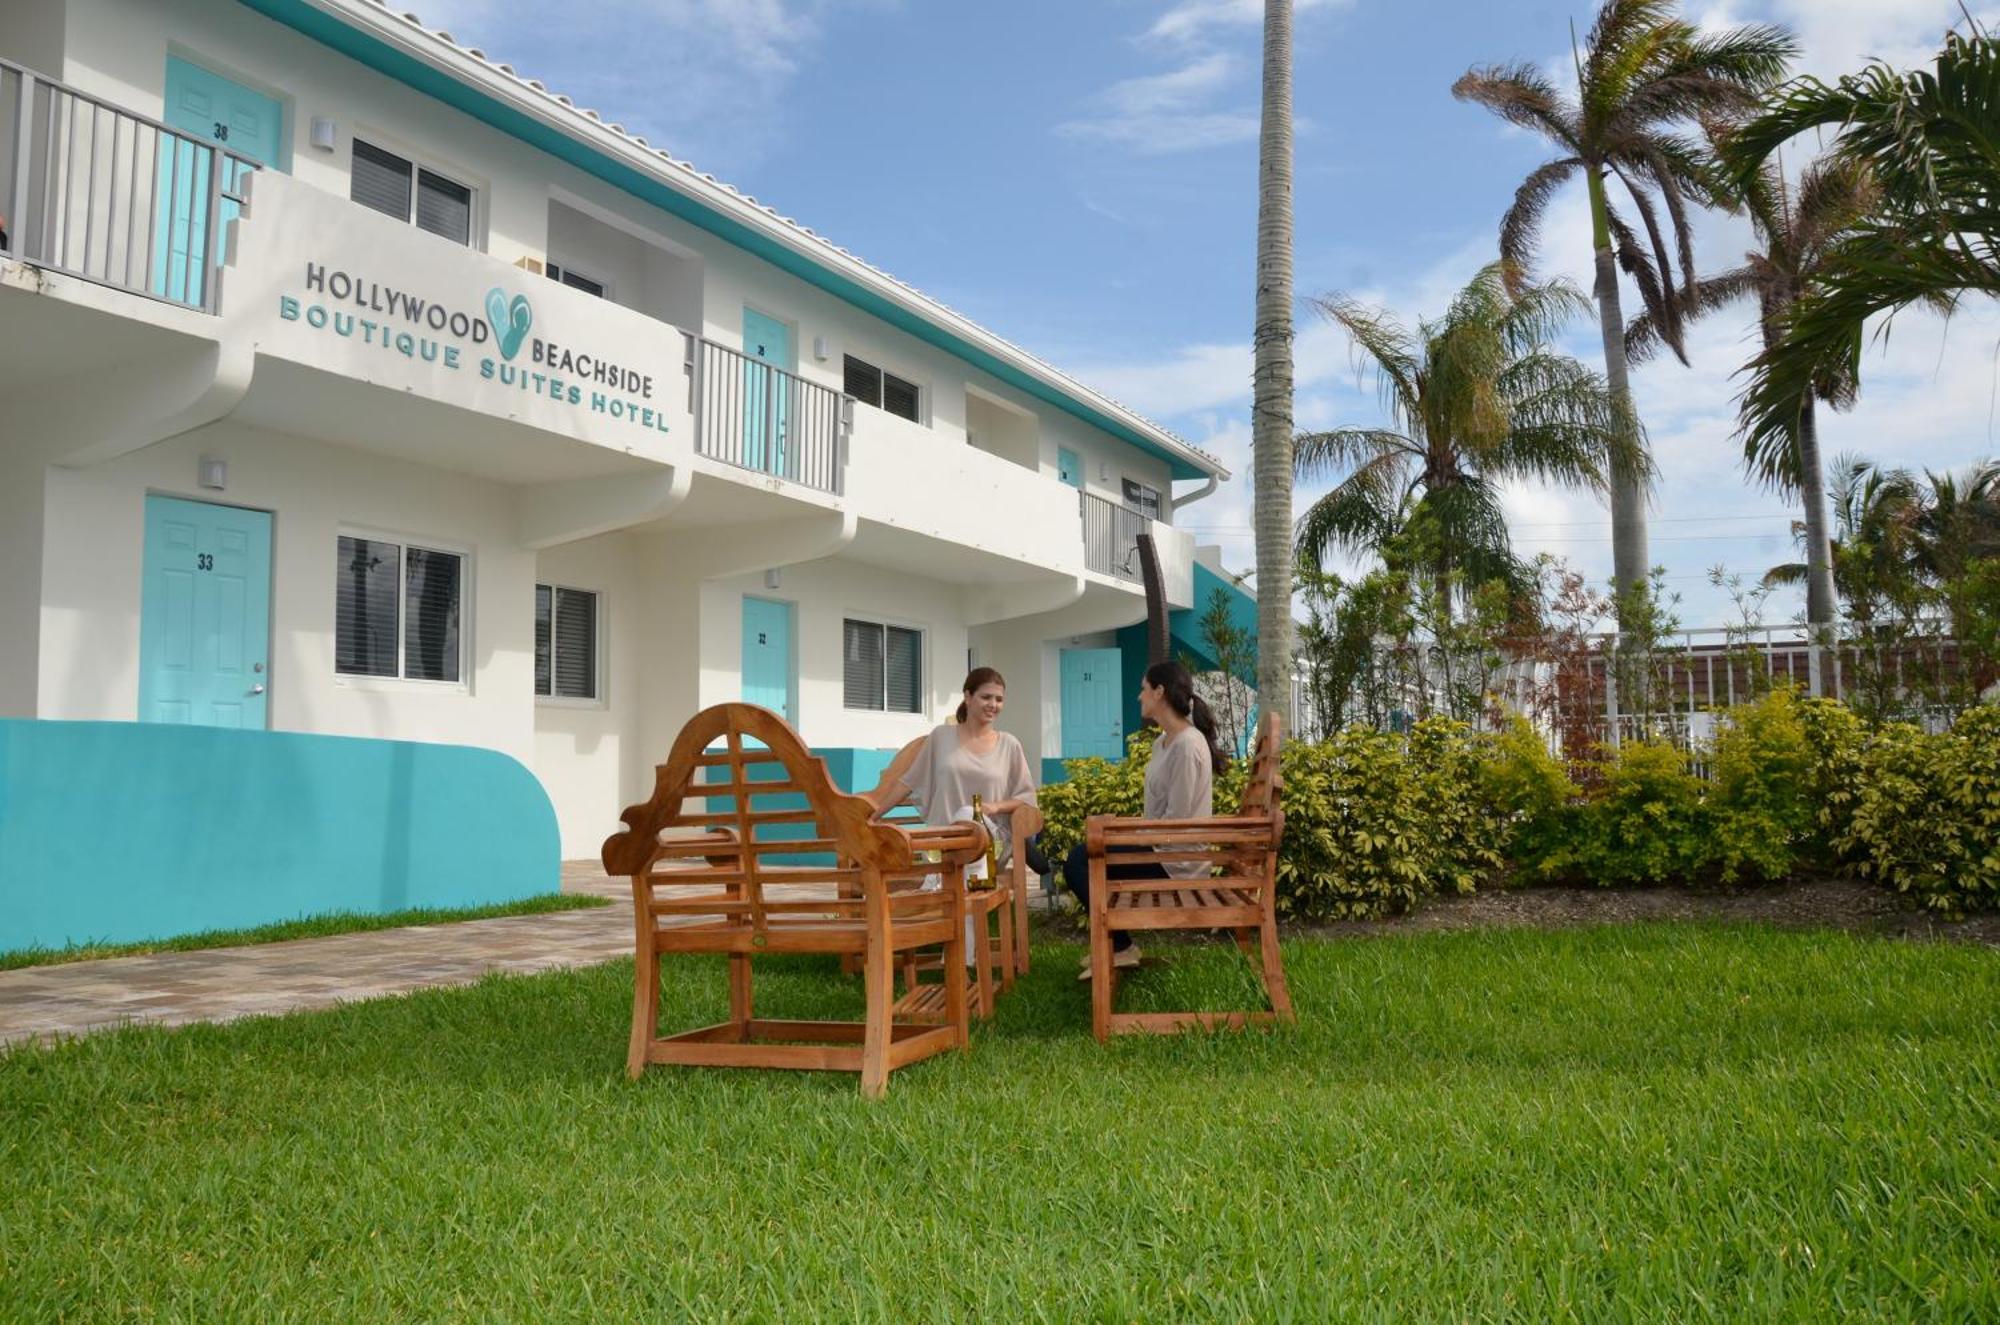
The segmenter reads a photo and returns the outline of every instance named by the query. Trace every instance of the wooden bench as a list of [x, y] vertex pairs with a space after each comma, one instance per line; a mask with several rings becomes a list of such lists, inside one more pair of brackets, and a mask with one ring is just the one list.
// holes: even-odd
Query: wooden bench
[[[1009, 812], [1013, 846], [1010, 859], [989, 887], [967, 887], [966, 908], [973, 922], [975, 980], [971, 991], [974, 1013], [983, 1019], [991, 1017], [997, 994], [1011, 990], [1017, 974], [1026, 974], [1029, 918], [1025, 838], [1042, 827], [1042, 816], [1034, 805], [1022, 805]], [[886, 822], [917, 823], [909, 798], [889, 799], [929, 735], [909, 741], [891, 760], [871, 796]]]
[[[985, 852], [989, 835], [978, 825], [912, 829], [877, 821], [869, 801], [838, 791], [825, 768], [779, 715], [740, 702], [705, 709], [687, 723], [658, 772], [652, 799], [624, 810], [625, 829], [606, 840], [601, 858], [608, 873], [632, 879], [637, 965], [627, 1073], [636, 1078], [650, 1064], [858, 1071], [863, 1096], [881, 1096], [891, 1070], [970, 1042], [964, 957], [964, 868]], [[758, 955], [820, 952], [860, 957], [867, 1008], [863, 1022], [772, 1020], [753, 1015], [752, 964]], [[665, 1037], [658, 1035], [661, 955], [669, 952], [723, 954], [729, 958], [729, 1020]], [[897, 1015], [893, 973], [901, 955], [939, 946], [944, 950], [943, 982], [924, 1021]], [[944, 876], [941, 891], [921, 892], [913, 885], [932, 872]], [[942, 853], [938, 863], [922, 859], [924, 850]]]
[[[1281, 962], [1275, 919], [1276, 866], [1283, 830], [1279, 760], [1281, 733], [1277, 714], [1263, 718], [1237, 815], [1202, 819], [1153, 821], [1106, 816], [1091, 816], [1085, 826], [1089, 874], [1093, 1033], [1103, 1042], [1116, 1033], [1177, 1031], [1188, 1027], [1240, 1026], [1296, 1020]], [[1111, 959], [1114, 932], [1228, 929], [1259, 970], [1270, 1004], [1270, 1011], [1115, 1013], [1117, 971]], [[1209, 868], [1205, 878], [1108, 880], [1107, 864], [1200, 862]]]

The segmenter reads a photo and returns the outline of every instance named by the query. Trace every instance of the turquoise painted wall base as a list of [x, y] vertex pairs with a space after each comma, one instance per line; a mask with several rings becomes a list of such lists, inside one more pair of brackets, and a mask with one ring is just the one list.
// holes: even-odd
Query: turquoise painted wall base
[[528, 769], [504, 754], [470, 747], [157, 724], [0, 720], [0, 950], [157, 939], [214, 929], [248, 927], [334, 911], [381, 913], [413, 908], [481, 906], [554, 891], [560, 886], [559, 835], [550, 799]]

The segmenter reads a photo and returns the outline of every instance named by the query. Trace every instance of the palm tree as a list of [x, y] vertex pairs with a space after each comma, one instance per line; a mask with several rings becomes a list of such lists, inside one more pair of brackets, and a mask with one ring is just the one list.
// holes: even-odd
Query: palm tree
[[[1864, 633], [1891, 601], [1910, 607], [1916, 544], [1926, 504], [1919, 482], [1905, 468], [1884, 469], [1864, 459], [1847, 454], [1834, 460], [1834, 478], [1826, 494], [1831, 500], [1833, 526], [1828, 543], [1831, 577], [1851, 619]], [[1764, 576], [1765, 585], [1795, 585], [1807, 582], [1808, 562], [1792, 562], [1772, 567]]]
[[1296, 476], [1303, 480], [1339, 479], [1299, 520], [1297, 543], [1301, 562], [1319, 566], [1333, 548], [1422, 562], [1411, 568], [1448, 607], [1493, 580], [1525, 588], [1526, 572], [1512, 555], [1499, 493], [1503, 482], [1519, 479], [1602, 491], [1612, 472], [1646, 472], [1601, 378], [1549, 346], [1569, 322], [1589, 311], [1589, 301], [1569, 282], [1517, 285], [1505, 262], [1483, 268], [1439, 320], [1407, 330], [1389, 314], [1338, 295], [1316, 298], [1312, 305], [1346, 331], [1361, 362], [1372, 368], [1390, 425], [1356, 426], [1299, 435], [1295, 449]]
[[1790, 83], [1771, 110], [1733, 134], [1723, 153], [1726, 166], [1743, 179], [1788, 140], [1811, 129], [1836, 129], [1831, 155], [1869, 171], [1878, 192], [1877, 211], [1827, 254], [1818, 286], [1785, 317], [1782, 337], [1753, 360], [1751, 382], [1741, 401], [1740, 422], [1747, 450], [1762, 454], [1788, 438], [1799, 408], [1816, 382], [1839, 373], [1857, 381], [1866, 320], [1920, 303], [1948, 310], [1971, 291], [2000, 297], [2000, 166], [2000, 45], [1983, 34], [1949, 34], [1931, 69], [1901, 73], [1878, 61], [1831, 86], [1810, 77]]
[[1258, 697], [1262, 710], [1279, 714], [1286, 730], [1292, 730], [1292, 422], [1293, 418], [1292, 303], [1293, 280], [1291, 0], [1265, 0], [1265, 12], [1253, 395], [1253, 486], [1258, 594]]
[[[1751, 110], [1759, 92], [1781, 76], [1796, 47], [1788, 34], [1772, 26], [1745, 26], [1707, 35], [1675, 16], [1672, 0], [1605, 0], [1576, 60], [1578, 94], [1566, 98], [1541, 71], [1526, 62], [1472, 69], [1453, 85], [1454, 96], [1485, 106], [1506, 121], [1548, 137], [1559, 153], [1525, 178], [1501, 224], [1500, 253], [1525, 281], [1547, 206], [1561, 186], [1580, 172], [1585, 181], [1592, 225], [1597, 300], [1608, 389], [1636, 442], [1639, 429], [1631, 401], [1618, 268], [1630, 275], [1665, 344], [1685, 360], [1681, 317], [1696, 285], [1687, 201], [1712, 202], [1712, 185], [1693, 144], [1678, 131], [1702, 118], [1725, 118]], [[1615, 583], [1621, 597], [1645, 585], [1648, 568], [1644, 479], [1640, 469], [1623, 467], [1611, 477]], [[1646, 233], [1645, 243], [1610, 198], [1613, 180], [1621, 186]], [[1660, 214], [1663, 207], [1677, 254], [1681, 284], [1678, 289]]]
[[[1827, 158], [1810, 163], [1792, 188], [1775, 161], [1765, 163], [1747, 178], [1738, 201], [1749, 217], [1760, 247], [1745, 254], [1742, 264], [1697, 282], [1685, 313], [1689, 320], [1741, 300], [1756, 300], [1763, 345], [1768, 348], [1781, 337], [1784, 317], [1794, 304], [1820, 282], [1829, 251], [1873, 206], [1874, 192], [1866, 172], [1846, 160]], [[1850, 372], [1832, 371], [1821, 375], [1801, 402], [1792, 434], [1746, 452], [1746, 463], [1763, 481], [1801, 494], [1806, 557], [1807, 623], [1818, 640], [1834, 623], [1838, 612], [1831, 561], [1825, 479], [1818, 444], [1815, 399], [1843, 408], [1852, 401], [1856, 384]], [[1634, 321], [1626, 336], [1627, 353], [1632, 362], [1644, 362], [1660, 345], [1659, 327], [1649, 312]]]

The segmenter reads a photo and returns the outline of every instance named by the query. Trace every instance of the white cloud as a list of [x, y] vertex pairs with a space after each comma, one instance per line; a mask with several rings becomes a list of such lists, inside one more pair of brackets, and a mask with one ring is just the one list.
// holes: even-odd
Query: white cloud
[[[1145, 40], [1176, 45], [1193, 45], [1212, 38], [1216, 29], [1253, 27], [1261, 30], [1264, 14], [1263, 0], [1174, 0], [1146, 31]], [[1349, 4], [1352, 0], [1295, 0], [1295, 24], [1299, 13]]]
[[560, 24], [550, 27], [542, 10], [489, 0], [419, 0], [423, 22], [549, 86], [682, 158], [739, 167], [765, 150], [783, 130], [783, 93], [810, 64], [824, 38], [822, 19], [834, 0], [610, 0], [568, 7]]
[[1096, 139], [1128, 147], [1146, 155], [1199, 149], [1257, 138], [1260, 119], [1255, 104], [1247, 108], [1218, 106], [1220, 95], [1242, 79], [1241, 62], [1230, 54], [1219, 51], [1190, 61], [1167, 73], [1124, 79], [1091, 98], [1091, 114], [1059, 124], [1056, 131], [1066, 137]]

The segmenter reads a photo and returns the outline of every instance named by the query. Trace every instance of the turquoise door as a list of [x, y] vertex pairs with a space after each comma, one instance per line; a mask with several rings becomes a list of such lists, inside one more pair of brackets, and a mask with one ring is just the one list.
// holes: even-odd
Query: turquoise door
[[271, 522], [269, 513], [160, 496], [147, 497], [141, 613], [139, 720], [143, 721], [262, 729], [267, 725]]
[[1060, 689], [1063, 758], [1096, 756], [1117, 761], [1125, 754], [1122, 710], [1120, 695], [1122, 656], [1117, 648], [1105, 649], [1070, 649], [1062, 651]]
[[753, 362], [745, 363], [744, 404], [744, 463], [752, 468], [780, 475], [787, 474], [787, 435], [789, 404], [789, 381], [785, 375], [793, 370], [791, 329], [785, 324], [745, 306], [744, 313], [743, 353]]
[[[201, 267], [207, 244], [210, 155], [195, 143], [163, 134], [156, 171], [156, 215], [152, 283], [154, 293], [196, 306], [204, 302], [209, 273]], [[164, 122], [201, 143], [212, 143], [275, 168], [281, 160], [282, 109], [277, 101], [171, 55], [166, 62]], [[240, 192], [242, 165], [228, 161], [220, 185], [222, 193]], [[237, 215], [237, 205], [224, 199], [219, 218], [224, 226]]]
[[742, 700], [774, 710], [796, 725], [792, 646], [792, 604], [745, 596], [743, 600], [743, 639], [741, 680]]
[[1060, 480], [1064, 483], [1080, 489], [1082, 485], [1081, 468], [1077, 453], [1067, 448], [1058, 448], [1058, 472]]

